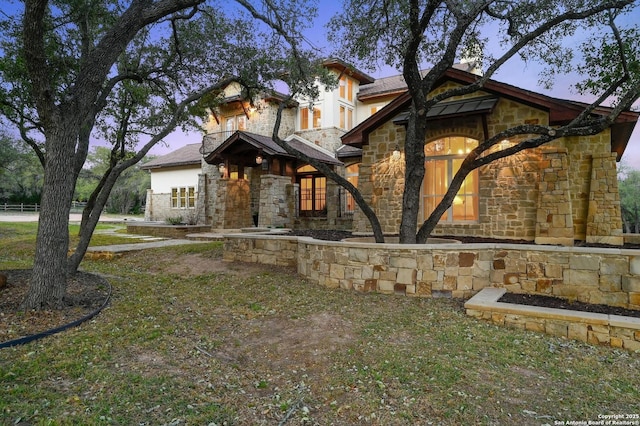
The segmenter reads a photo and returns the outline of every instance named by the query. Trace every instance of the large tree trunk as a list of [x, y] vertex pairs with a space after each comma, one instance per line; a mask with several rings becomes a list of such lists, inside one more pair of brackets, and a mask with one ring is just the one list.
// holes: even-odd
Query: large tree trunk
[[69, 142], [69, 138], [73, 138], [73, 132], [57, 129], [56, 133], [47, 136], [46, 162], [39, 220], [37, 242], [33, 268], [33, 273], [28, 294], [22, 304], [22, 308], [27, 310], [31, 309], [58, 308], [61, 304], [66, 291], [67, 279], [67, 256], [69, 245], [69, 216], [75, 181], [75, 176], [73, 172], [74, 154], [73, 148], [75, 144]]
[[[416, 239], [418, 219], [420, 208], [420, 192], [425, 172], [425, 164], [424, 143], [426, 136], [426, 122], [421, 116], [414, 120], [409, 120], [405, 142], [405, 176], [403, 198], [402, 213], [399, 236], [401, 244], [411, 244], [416, 243]], [[413, 101], [410, 115], [418, 115], [415, 109], [415, 104]]]

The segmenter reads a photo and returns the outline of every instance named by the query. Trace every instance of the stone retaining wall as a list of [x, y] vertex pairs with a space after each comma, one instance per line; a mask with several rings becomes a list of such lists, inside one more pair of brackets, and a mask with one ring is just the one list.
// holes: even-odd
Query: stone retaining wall
[[498, 302], [506, 290], [495, 288], [487, 288], [465, 303], [467, 315], [477, 318], [490, 321], [498, 325], [545, 333], [560, 337], [587, 342], [591, 344], [602, 345], [627, 349], [633, 351], [640, 351], [640, 318], [636, 318], [594, 313], [571, 311], [560, 309], [546, 308]]
[[298, 272], [313, 282], [329, 287], [361, 291], [424, 297], [445, 297], [468, 298], [487, 287], [501, 287], [510, 292], [549, 295], [590, 303], [640, 309], [640, 250], [636, 250], [503, 244], [468, 244], [414, 245], [330, 242], [301, 237], [245, 235], [225, 235], [224, 260], [239, 261], [297, 267]]

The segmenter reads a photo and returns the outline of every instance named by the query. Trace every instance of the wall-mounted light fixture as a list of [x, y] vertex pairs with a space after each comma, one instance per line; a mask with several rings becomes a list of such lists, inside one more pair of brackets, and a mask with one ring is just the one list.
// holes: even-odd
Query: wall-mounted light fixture
[[218, 166], [218, 170], [220, 174], [220, 177], [224, 177], [224, 176], [226, 169], [225, 165], [224, 163], [220, 163]]
[[394, 150], [392, 153], [392, 158], [396, 160], [400, 159], [400, 155], [401, 155], [400, 149], [398, 144], [397, 143]]
[[255, 161], [255, 162], [257, 165], [261, 165], [263, 162], [263, 158], [261, 154], [260, 153], [256, 156]]

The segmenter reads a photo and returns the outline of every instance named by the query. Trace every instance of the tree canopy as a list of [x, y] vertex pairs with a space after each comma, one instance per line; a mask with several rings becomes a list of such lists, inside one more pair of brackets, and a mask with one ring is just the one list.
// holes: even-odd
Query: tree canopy
[[[638, 10], [633, 0], [534, 0], [503, 1], [487, 0], [428, 0], [421, 2], [410, 0], [350, 0], [330, 24], [329, 38], [337, 44], [340, 56], [351, 58], [365, 68], [372, 69], [382, 63], [401, 69], [411, 97], [405, 144], [405, 179], [400, 241], [405, 243], [424, 242], [453, 201], [465, 178], [472, 170], [523, 150], [539, 146], [561, 137], [596, 134], [609, 127], [621, 112], [630, 108], [640, 95], [640, 39], [637, 26], [629, 19], [625, 28], [619, 24], [624, 16]], [[452, 180], [445, 196], [426, 221], [418, 229], [419, 193], [425, 170], [424, 146], [428, 129], [427, 112], [439, 102], [477, 92], [508, 61], [515, 57], [544, 64], [541, 80], [550, 85], [559, 74], [572, 73], [577, 76], [574, 88], [594, 99], [577, 118], [563, 126], [521, 125], [504, 130], [479, 143], [477, 148], [471, 151]], [[482, 74], [472, 83], [432, 93], [445, 73], [460, 57], [473, 62]], [[501, 141], [508, 138], [516, 138], [518, 142], [503, 149], [496, 149]], [[610, 106], [608, 114], [593, 116], [593, 112], [602, 105]], [[571, 45], [571, 36], [582, 35], [583, 41], [579, 46]]]
[[[22, 138], [35, 151], [44, 167], [43, 196], [32, 282], [24, 307], [35, 308], [58, 305], [64, 296], [67, 275], [77, 269], [102, 210], [119, 175], [142, 159], [149, 150], [178, 126], [193, 126], [206, 112], [206, 107], [216, 102], [215, 93], [231, 81], [240, 82], [248, 94], [271, 88], [291, 63], [290, 48], [283, 36], [256, 21], [246, 12], [248, 5], [266, 15], [276, 10], [287, 17], [285, 28], [293, 38], [297, 29], [303, 29], [315, 10], [310, 2], [266, 0], [256, 6], [244, 1], [224, 5], [208, 4], [203, 0], [132, 0], [128, 2], [80, 0], [26, 0], [24, 8], [2, 18], [0, 42], [0, 113], [19, 131]], [[76, 183], [88, 155], [92, 138], [100, 138], [111, 143], [109, 165], [89, 199], [84, 212], [79, 245], [68, 259], [68, 214]], [[310, 59], [310, 52], [296, 51], [296, 57]]]

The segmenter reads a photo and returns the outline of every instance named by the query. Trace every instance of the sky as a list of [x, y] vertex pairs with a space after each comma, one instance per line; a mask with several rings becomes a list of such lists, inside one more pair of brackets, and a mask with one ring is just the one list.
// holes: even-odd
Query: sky
[[[580, 96], [570, 90], [571, 84], [575, 82], [575, 76], [564, 76], [558, 79], [551, 90], [544, 88], [538, 84], [540, 67], [531, 63], [527, 64], [518, 58], [514, 58], [509, 61], [492, 77], [495, 80], [529, 90], [558, 98], [587, 102], [593, 99]], [[333, 15], [341, 10], [341, 2], [335, 2], [323, 1], [320, 7], [319, 14], [312, 28], [305, 32], [308, 41], [316, 47], [322, 48], [327, 55], [331, 53], [327, 46], [326, 36], [327, 32], [325, 25]], [[188, 143], [201, 143], [201, 134], [195, 133], [186, 135], [181, 132], [176, 132], [165, 139], [166, 144], [153, 150], [152, 154], [161, 155], [176, 149]], [[640, 123], [638, 123], [633, 133], [621, 161], [634, 168], [640, 169]], [[402, 73], [389, 67], [382, 67], [377, 71], [364, 70], [368, 75], [378, 78]], [[636, 10], [635, 15], [625, 18], [633, 22], [640, 22], [640, 11]], [[633, 106], [640, 110], [640, 101]], [[348, 62], [348, 58], [343, 58]]]
[[[568, 76], [558, 79], [552, 89], [547, 89], [538, 85], [539, 69], [535, 64], [528, 64], [516, 58], [508, 62], [493, 76], [494, 80], [514, 85], [525, 89], [559, 98], [588, 102], [590, 99], [582, 97], [570, 91], [570, 85], [574, 82], [575, 76]], [[325, 26], [331, 17], [342, 9], [342, 2], [332, 1], [321, 1], [319, 8], [319, 15], [314, 21], [314, 26], [305, 32], [307, 39], [314, 47], [321, 48], [327, 56], [331, 55], [326, 38], [327, 30]], [[162, 155], [179, 148], [189, 143], [200, 143], [202, 139], [201, 133], [195, 132], [186, 134], [180, 131], [176, 131], [165, 138], [163, 142], [154, 147], [150, 153], [154, 155]], [[640, 169], [640, 122], [635, 128], [622, 159], [625, 164], [634, 168]], [[399, 74], [401, 72], [387, 67], [382, 67], [377, 70], [363, 70], [368, 74], [376, 78]], [[4, 11], [12, 12], [21, 3], [16, 0], [0, 0], [0, 13]], [[626, 18], [629, 22], [636, 23], [640, 22], [640, 10], [635, 10], [634, 15]], [[640, 110], [640, 101], [633, 106]], [[344, 58], [348, 63], [350, 58]]]

